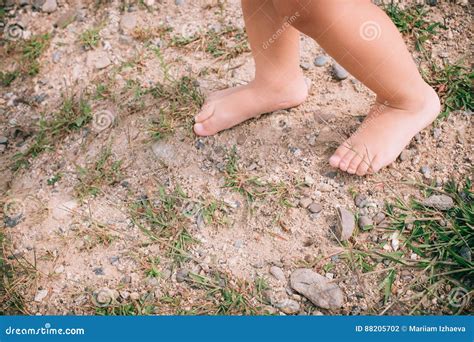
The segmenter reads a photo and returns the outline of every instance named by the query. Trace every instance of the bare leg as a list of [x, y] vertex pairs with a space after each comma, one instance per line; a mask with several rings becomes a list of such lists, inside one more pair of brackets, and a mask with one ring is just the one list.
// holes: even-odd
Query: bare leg
[[301, 70], [299, 66], [299, 32], [295, 29], [277, 13], [271, 1], [265, 0], [242, 0], [242, 7], [249, 41], [256, 68], [255, 79], [247, 85], [225, 90], [211, 94], [200, 112], [195, 118], [194, 132], [198, 135], [207, 136], [236, 125], [260, 114], [296, 106], [303, 102], [307, 95], [307, 87]]
[[377, 102], [359, 129], [339, 147], [330, 159], [330, 164], [344, 171], [361, 175], [374, 172], [394, 161], [413, 136], [432, 122], [439, 112], [439, 100], [435, 92], [423, 80], [398, 31], [386, 14], [368, 0], [272, 0], [281, 16], [288, 16], [298, 12], [298, 18], [293, 24], [297, 29], [312, 37], [334, 58], [354, 76], [377, 94]]

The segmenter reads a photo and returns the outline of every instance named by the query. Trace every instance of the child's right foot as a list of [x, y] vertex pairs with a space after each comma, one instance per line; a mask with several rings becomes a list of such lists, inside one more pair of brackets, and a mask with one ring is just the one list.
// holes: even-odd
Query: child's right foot
[[208, 136], [232, 127], [242, 122], [261, 114], [289, 108], [297, 106], [303, 102], [306, 98], [308, 93], [308, 86], [305, 81], [304, 77], [301, 75], [294, 80], [280, 84], [270, 84], [262, 82], [253, 81], [246, 85], [220, 91], [212, 94], [201, 109], [201, 111], [195, 118], [194, 132], [200, 136]]

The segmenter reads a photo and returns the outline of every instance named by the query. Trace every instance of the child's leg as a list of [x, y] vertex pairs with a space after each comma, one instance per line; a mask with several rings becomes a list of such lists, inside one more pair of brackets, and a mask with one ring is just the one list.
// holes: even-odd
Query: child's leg
[[343, 170], [360, 175], [376, 171], [394, 161], [413, 136], [432, 122], [439, 112], [439, 100], [435, 92], [423, 80], [398, 31], [386, 14], [368, 0], [272, 0], [281, 16], [287, 16], [299, 11], [300, 15], [293, 24], [297, 29], [312, 37], [332, 56], [352, 74], [378, 95], [376, 104], [356, 133], [340, 146], [330, 159], [330, 164]]
[[271, 1], [265, 0], [242, 0], [242, 5], [246, 28], [256, 68], [255, 79], [247, 85], [214, 93], [210, 96], [195, 120], [194, 130], [196, 134], [205, 136], [214, 134], [260, 114], [295, 106], [303, 102], [307, 95], [307, 87], [301, 70], [299, 66], [299, 32], [278, 15]]

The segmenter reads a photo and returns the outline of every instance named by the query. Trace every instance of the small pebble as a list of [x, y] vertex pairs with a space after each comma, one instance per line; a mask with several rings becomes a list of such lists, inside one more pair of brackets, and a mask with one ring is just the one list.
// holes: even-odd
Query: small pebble
[[383, 220], [384, 222], [385, 216], [385, 214], [381, 212], [377, 213], [373, 218], [373, 222], [374, 220], [375, 224], [380, 224]]
[[180, 283], [180, 282], [184, 282], [187, 278], [189, 274], [189, 270], [182, 268], [184, 269], [179, 269], [176, 274], [176, 281]]
[[323, 208], [321, 204], [319, 203], [314, 202], [310, 204], [307, 209], [312, 213], [317, 213], [321, 212]]
[[323, 66], [328, 62], [329, 58], [327, 56], [321, 55], [322, 56], [317, 56], [314, 60], [314, 65], [318, 67], [322, 67]]
[[363, 230], [368, 230], [372, 228], [373, 224], [373, 222], [371, 218], [367, 216], [364, 215], [359, 218], [358, 223], [359, 228]]
[[357, 194], [354, 200], [355, 204], [358, 208], [361, 208], [364, 203], [366, 202], [367, 198], [367, 196], [363, 194]]
[[305, 61], [304, 61], [300, 63], [300, 67], [304, 70], [309, 70], [311, 66], [310, 63], [309, 63]]
[[48, 290], [39, 290], [36, 294], [34, 298], [34, 301], [37, 302], [42, 302], [44, 298], [48, 295]]
[[300, 207], [304, 208], [308, 208], [312, 202], [311, 198], [302, 198], [299, 202]]
[[272, 266], [270, 269], [270, 274], [276, 278], [278, 280], [282, 282], [285, 282], [286, 280], [285, 274], [281, 268], [276, 266]]
[[349, 75], [349, 74], [343, 67], [336, 63], [333, 66], [333, 71], [334, 75], [337, 80], [342, 80], [346, 79]]
[[410, 151], [405, 149], [404, 149], [399, 156], [400, 161], [404, 161], [410, 158]]
[[426, 179], [432, 178], [431, 177], [431, 170], [429, 166], [425, 165], [420, 168], [420, 171]]

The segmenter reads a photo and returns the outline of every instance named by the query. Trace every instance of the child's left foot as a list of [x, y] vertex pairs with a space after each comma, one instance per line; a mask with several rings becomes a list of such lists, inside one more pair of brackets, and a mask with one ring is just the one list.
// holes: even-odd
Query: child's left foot
[[424, 95], [419, 94], [422, 99], [418, 105], [405, 110], [395, 108], [377, 103], [355, 133], [340, 146], [329, 160], [331, 166], [338, 168], [351, 174], [356, 174], [360, 176], [376, 172], [394, 161], [415, 135], [434, 121], [440, 110], [439, 98], [433, 89], [427, 87]]

